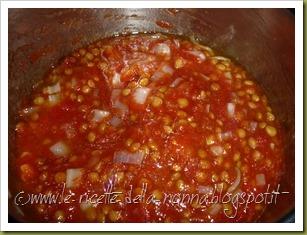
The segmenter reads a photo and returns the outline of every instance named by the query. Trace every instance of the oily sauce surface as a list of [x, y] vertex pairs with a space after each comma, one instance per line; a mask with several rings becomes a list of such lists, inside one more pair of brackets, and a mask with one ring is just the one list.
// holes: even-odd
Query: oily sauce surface
[[[31, 98], [20, 111], [20, 121], [16, 127], [18, 157], [16, 163], [18, 188], [30, 194], [50, 196], [61, 193], [56, 203], [35, 203], [19, 206], [24, 217], [36, 221], [79, 222], [240, 222], [255, 221], [265, 211], [265, 203], [250, 202], [247, 209], [240, 195], [257, 195], [266, 192], [268, 185], [272, 188], [278, 184], [282, 162], [281, 131], [265, 96], [260, 88], [244, 70], [229, 59], [217, 55], [209, 48], [195, 42], [169, 35], [153, 34], [141, 35], [121, 36], [101, 40], [74, 52], [48, 73], [45, 78], [34, 90]], [[227, 193], [232, 196], [228, 202], [206, 203], [200, 199], [204, 195], [221, 197]], [[111, 203], [110, 199], [116, 195], [117, 203]], [[64, 204], [63, 196], [72, 195]]]

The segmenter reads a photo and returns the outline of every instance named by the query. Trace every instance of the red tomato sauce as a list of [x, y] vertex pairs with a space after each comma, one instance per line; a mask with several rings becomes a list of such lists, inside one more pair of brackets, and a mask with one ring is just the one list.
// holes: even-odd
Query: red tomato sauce
[[[188, 40], [168, 35], [156, 34], [108, 37], [75, 51], [47, 74], [42, 83], [34, 89], [31, 97], [20, 111], [20, 120], [16, 127], [18, 157], [15, 164], [18, 175], [18, 189], [30, 195], [61, 195], [55, 203], [35, 203], [19, 206], [26, 220], [56, 222], [254, 222], [265, 210], [265, 202], [257, 203], [253, 201], [245, 207], [243, 194], [256, 196], [267, 191], [267, 186], [275, 187], [279, 182], [279, 173], [282, 168], [282, 134], [278, 123], [263, 92], [246, 71], [227, 58], [218, 55], [210, 48]], [[221, 198], [227, 193], [232, 201], [204, 202], [204, 196]], [[187, 200], [193, 196], [195, 200]], [[117, 202], [112, 203], [111, 197]]]

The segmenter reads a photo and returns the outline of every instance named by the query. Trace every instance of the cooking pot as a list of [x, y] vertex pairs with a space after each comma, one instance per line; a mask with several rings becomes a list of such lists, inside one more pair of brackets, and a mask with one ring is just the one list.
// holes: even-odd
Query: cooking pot
[[[11, 192], [15, 192], [17, 186], [15, 181], [16, 173], [13, 169], [12, 162], [15, 157], [15, 137], [14, 128], [16, 124], [21, 101], [30, 94], [32, 88], [57, 61], [74, 50], [98, 39], [116, 34], [122, 34], [134, 32], [163, 32], [197, 38], [202, 42], [244, 66], [260, 85], [266, 94], [276, 116], [279, 120], [285, 132], [284, 148], [285, 156], [285, 168], [281, 173], [281, 184], [280, 191], [287, 191], [291, 193], [281, 196], [276, 204], [269, 205], [259, 222], [277, 222], [284, 218], [288, 222], [293, 222], [294, 216], [294, 85], [294, 17], [288, 10], [282, 9], [140, 9], [9, 9], [9, 114], [9, 187]], [[9, 202], [9, 213], [12, 221], [26, 222], [16, 209], [11, 198]]]

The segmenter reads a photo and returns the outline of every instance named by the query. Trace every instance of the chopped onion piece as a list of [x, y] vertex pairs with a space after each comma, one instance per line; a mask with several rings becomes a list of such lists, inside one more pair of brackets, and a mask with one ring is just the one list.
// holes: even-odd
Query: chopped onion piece
[[205, 110], [206, 108], [206, 112], [209, 113], [210, 111], [210, 104], [207, 104]]
[[122, 119], [119, 118], [115, 116], [111, 118], [109, 122], [113, 127], [117, 127], [122, 123]]
[[206, 58], [205, 54], [199, 51], [194, 50], [192, 51], [188, 51], [188, 53], [198, 58], [199, 61], [202, 62], [206, 60]]
[[174, 71], [168, 64], [166, 64], [162, 66], [161, 70], [163, 73], [172, 75]]
[[232, 117], [234, 116], [235, 110], [235, 104], [233, 103], [227, 103], [227, 111], [229, 116]]
[[144, 104], [145, 103], [148, 96], [151, 90], [152, 89], [150, 89], [146, 87], [140, 87], [136, 89], [133, 95], [133, 97], [136, 103], [140, 104]]
[[198, 46], [207, 52], [210, 52], [208, 53], [213, 54], [214, 53], [212, 49], [210, 47], [201, 45], [202, 44], [197, 43], [197, 47]]
[[161, 33], [156, 33], [151, 35], [150, 34], [150, 38], [154, 39], [158, 39], [163, 37], [165, 35], [161, 35]]
[[220, 133], [219, 136], [220, 134], [220, 139], [222, 140], [226, 140], [232, 137], [232, 132], [231, 131], [227, 131], [227, 132]]
[[153, 81], [156, 81], [162, 78], [166, 75], [172, 75], [174, 72], [173, 68], [172, 68], [167, 64], [165, 64], [162, 66], [156, 71], [154, 73], [151, 77], [152, 82]]
[[175, 39], [173, 41], [176, 47], [176, 48], [180, 48], [180, 44], [179, 40]]
[[207, 76], [201, 73], [200, 72], [200, 76], [206, 81], [210, 81], [210, 77]]
[[212, 205], [208, 208], [208, 210], [209, 214], [214, 216], [215, 215], [216, 215], [221, 211], [222, 207], [222, 205], [220, 204], [214, 204]]
[[59, 82], [55, 84], [56, 85], [46, 87], [45, 90], [46, 93], [50, 95], [51, 94], [58, 93], [62, 90], [61, 89]]
[[229, 187], [227, 191], [230, 192], [231, 192], [235, 191], [240, 184], [241, 182], [241, 172], [237, 167], [235, 168], [236, 172], [237, 175], [235, 180], [230, 187]]
[[144, 153], [142, 152], [138, 152], [132, 153], [125, 151], [118, 151], [120, 152], [115, 152], [114, 155], [113, 161], [119, 163], [124, 163], [140, 165], [142, 162], [144, 157]]
[[74, 169], [67, 169], [66, 172], [66, 186], [67, 188], [71, 188], [76, 187], [81, 179], [83, 172], [84, 171], [80, 168], [76, 168]]
[[222, 61], [229, 61], [231, 60], [225, 57], [219, 56], [214, 56], [212, 57], [211, 58]]
[[265, 175], [263, 174], [257, 174], [256, 177], [256, 185], [259, 186], [264, 186], [266, 183]]
[[83, 211], [85, 211], [90, 208], [94, 206], [93, 205], [92, 203], [87, 201], [88, 202], [81, 202], [80, 205], [80, 209]]
[[98, 122], [102, 121], [102, 120], [110, 115], [110, 112], [102, 110], [97, 109], [93, 109], [95, 110], [92, 110], [92, 114], [93, 116], [91, 120], [94, 122]]
[[167, 44], [163, 43], [161, 43], [157, 44], [153, 49], [153, 52], [157, 54], [168, 56], [170, 56], [171, 52], [170, 48]]
[[214, 189], [212, 186], [198, 186], [198, 192], [203, 194], [208, 195], [213, 193]]
[[155, 73], [151, 76], [151, 80], [154, 81], [156, 81], [162, 78], [162, 76], [163, 78], [165, 74], [159, 70], [155, 71]]
[[49, 105], [54, 105], [60, 102], [61, 97], [60, 94], [53, 94], [48, 96], [48, 101]]
[[64, 142], [60, 141], [50, 147], [49, 149], [54, 155], [59, 156], [66, 156], [70, 151], [68, 147]]
[[88, 209], [92, 207], [97, 207], [98, 203], [97, 199], [93, 198], [88, 198], [90, 199], [86, 199], [86, 200], [81, 202], [80, 204], [80, 208], [82, 211], [86, 211]]
[[218, 145], [213, 145], [215, 146], [211, 146], [210, 149], [213, 155], [218, 156], [222, 155], [224, 151], [223, 147], [222, 147]]
[[252, 121], [249, 126], [249, 130], [252, 132], [255, 132], [257, 128], [258, 124], [257, 122]]
[[118, 100], [114, 103], [113, 108], [115, 108], [119, 110], [121, 115], [124, 115], [129, 112], [128, 106]]
[[114, 86], [118, 86], [121, 82], [121, 78], [120, 74], [119, 74], [115, 72], [112, 78], [112, 85]]
[[121, 93], [121, 89], [113, 89], [111, 95], [111, 100], [113, 104], [117, 101]]
[[181, 78], [176, 78], [170, 85], [170, 87], [174, 88], [175, 87], [180, 84], [181, 80], [182, 81], [184, 80]]
[[224, 73], [224, 76], [228, 79], [232, 79], [232, 75], [231, 72], [228, 71]]
[[121, 89], [113, 89], [111, 95], [111, 97], [112, 107], [119, 110], [121, 115], [125, 115], [129, 110], [127, 106], [128, 105], [126, 105], [119, 100], [119, 97], [121, 93]]

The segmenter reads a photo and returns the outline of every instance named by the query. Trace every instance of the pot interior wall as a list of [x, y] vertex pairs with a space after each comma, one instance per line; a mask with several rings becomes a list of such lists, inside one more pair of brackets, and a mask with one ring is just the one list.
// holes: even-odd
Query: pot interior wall
[[[178, 10], [156, 9], [9, 9], [9, 16], [9, 146], [10, 158], [14, 158], [14, 129], [17, 119], [17, 111], [20, 106], [20, 101], [29, 94], [33, 85], [61, 58], [74, 50], [98, 39], [120, 33], [143, 32], [163, 32], [196, 37], [206, 44], [235, 60], [249, 71], [263, 88], [286, 133], [285, 137], [286, 169], [279, 173], [283, 176], [280, 191], [290, 191], [290, 194], [270, 207], [260, 221], [277, 221], [287, 213], [294, 208], [294, 84], [294, 18], [287, 10], [275, 9], [182, 9]], [[164, 20], [170, 23], [173, 27], [169, 28], [160, 27], [156, 24], [157, 20]], [[14, 189], [14, 172], [10, 169], [9, 186]], [[16, 216], [13, 206], [9, 212]]]

